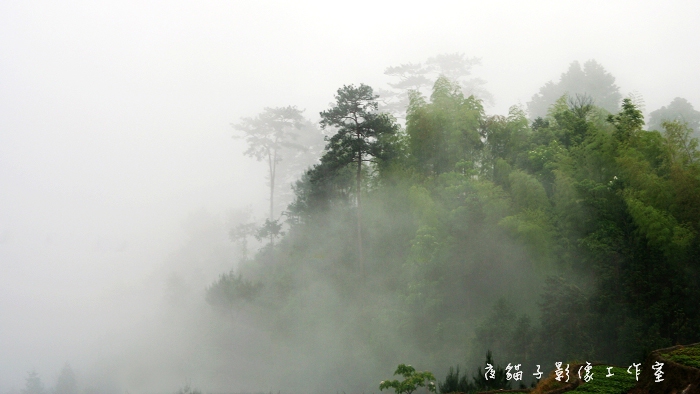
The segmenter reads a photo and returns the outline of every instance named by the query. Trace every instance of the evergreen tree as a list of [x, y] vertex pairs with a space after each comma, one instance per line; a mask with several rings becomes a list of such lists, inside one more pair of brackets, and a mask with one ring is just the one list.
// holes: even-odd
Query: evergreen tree
[[371, 87], [361, 84], [358, 88], [353, 85], [340, 87], [335, 96], [336, 101], [331, 109], [324, 111], [320, 113], [322, 119], [320, 123], [323, 129], [332, 128], [337, 132], [328, 140], [327, 151], [322, 161], [339, 169], [354, 163], [356, 167], [356, 184], [355, 195], [357, 207], [357, 233], [358, 257], [362, 276], [365, 273], [362, 240], [361, 202], [363, 163], [380, 160], [390, 155], [389, 137], [397, 133], [398, 128], [391, 117], [387, 114], [378, 113], [377, 95], [374, 94]]

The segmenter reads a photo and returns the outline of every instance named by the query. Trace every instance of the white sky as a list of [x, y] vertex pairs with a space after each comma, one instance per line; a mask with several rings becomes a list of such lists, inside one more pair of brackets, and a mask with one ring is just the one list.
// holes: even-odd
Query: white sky
[[572, 61], [595, 59], [616, 77], [623, 95], [635, 91], [645, 97], [647, 113], [681, 96], [700, 109], [700, 1], [555, 1], [427, 2], [411, 7], [408, 2], [299, 2], [66, 1], [46, 2], [3, 0], [0, 4], [0, 392], [22, 387], [27, 371], [36, 367], [49, 386], [62, 365], [79, 351], [85, 337], [96, 337], [97, 324], [74, 330], [101, 298], [150, 276], [183, 237], [182, 222], [192, 211], [204, 210], [222, 219], [228, 210], [252, 204], [259, 213], [266, 208], [264, 166], [242, 155], [244, 141], [232, 139], [231, 123], [269, 107], [297, 105], [314, 121], [333, 99], [334, 92], [344, 84], [364, 82], [378, 88], [386, 88], [385, 67], [421, 61], [438, 54], [460, 52], [483, 59], [473, 74], [485, 79], [496, 100], [489, 113], [505, 113], [511, 104], [525, 104], [547, 80], [557, 80]]

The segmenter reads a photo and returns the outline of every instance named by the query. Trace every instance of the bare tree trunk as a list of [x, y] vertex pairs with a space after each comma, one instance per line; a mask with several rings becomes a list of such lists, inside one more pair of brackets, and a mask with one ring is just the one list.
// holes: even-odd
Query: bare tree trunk
[[273, 218], [273, 205], [274, 205], [273, 201], [274, 197], [273, 198], [274, 188], [274, 182], [275, 181], [271, 180], [270, 194], [270, 198], [269, 217], [272, 222]]
[[[274, 217], [274, 191], [276, 171], [276, 157], [277, 153], [275, 149], [274, 154], [268, 154], [270, 174], [270, 192], [269, 221], [273, 223]], [[275, 261], [274, 256], [274, 236], [271, 232], [270, 237], [270, 261], [273, 266]]]
[[359, 260], [361, 276], [364, 280], [365, 276], [365, 271], [363, 255], [362, 236], [361, 213], [361, 180], [362, 158], [362, 153], [358, 151], [358, 163], [356, 181], [357, 179], [357, 229]]
[[270, 185], [270, 198], [269, 217], [270, 221], [274, 220], [273, 212], [274, 202], [274, 193], [276, 166], [276, 151], [274, 155], [268, 154], [269, 165]]

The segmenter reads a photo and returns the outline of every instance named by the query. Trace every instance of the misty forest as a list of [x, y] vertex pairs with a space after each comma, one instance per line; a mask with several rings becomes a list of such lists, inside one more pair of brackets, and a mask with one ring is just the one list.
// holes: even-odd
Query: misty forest
[[[401, 394], [413, 391], [389, 381], [397, 367], [407, 376], [429, 370], [433, 375], [420, 375], [418, 391], [465, 392], [533, 387], [538, 364], [546, 377], [557, 363], [601, 363], [626, 368], [657, 349], [700, 342], [700, 153], [698, 146], [700, 112], [681, 97], [645, 115], [644, 99], [638, 94], [623, 95], [610, 72], [594, 60], [576, 62], [538, 90], [527, 104], [512, 106], [506, 115], [490, 115], [485, 109], [494, 98], [471, 72], [478, 59], [458, 54], [440, 54], [424, 62], [387, 67], [388, 87], [350, 83], [328, 93], [329, 105], [316, 116], [293, 105], [267, 108], [231, 122], [230, 135], [246, 144], [243, 154], [266, 172], [257, 182], [267, 187], [264, 215], [258, 216], [241, 207], [225, 227], [226, 247], [206, 240], [222, 236], [206, 229], [178, 252], [185, 264], [206, 264], [207, 259], [221, 262], [218, 276], [207, 276], [208, 285], [187, 289], [185, 277], [168, 276], [163, 317], [176, 332], [181, 320], [187, 321], [190, 349], [171, 357], [186, 361], [171, 382], [183, 394], [202, 392], [380, 392], [380, 387]], [[54, 390], [45, 387], [36, 371], [29, 372], [22, 394], [77, 394], [76, 377], [67, 363]], [[125, 390], [114, 377], [83, 385], [86, 393]], [[504, 367], [520, 364], [524, 379], [504, 381]], [[497, 383], [481, 380], [487, 363], [497, 368]], [[139, 372], [127, 372], [128, 378], [154, 390]], [[209, 247], [205, 258], [196, 254]]]

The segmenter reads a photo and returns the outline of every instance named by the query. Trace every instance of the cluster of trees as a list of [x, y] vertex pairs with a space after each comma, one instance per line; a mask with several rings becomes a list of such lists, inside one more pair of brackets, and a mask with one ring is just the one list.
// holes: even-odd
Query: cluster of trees
[[[512, 107], [506, 116], [485, 114], [481, 99], [464, 94], [464, 84], [443, 74], [436, 79], [428, 98], [418, 90], [409, 90], [405, 129], [391, 115], [378, 111], [378, 97], [368, 85], [346, 86], [338, 90], [332, 108], [321, 113], [321, 126], [329, 135], [320, 161], [304, 172], [293, 188], [295, 196], [287, 211], [286, 233], [275, 246], [275, 264], [262, 264], [270, 255], [261, 252], [248, 262], [250, 278], [223, 276], [207, 290], [212, 301], [224, 294], [239, 294], [237, 302], [257, 305], [264, 325], [285, 338], [307, 336], [312, 322], [335, 329], [344, 340], [357, 342], [383, 366], [394, 365], [400, 357], [414, 357], [432, 365], [466, 358], [473, 362], [490, 349], [499, 360], [531, 366], [575, 359], [625, 365], [642, 359], [649, 350], [674, 344], [700, 341], [700, 176], [700, 155], [696, 138], [698, 113], [682, 98], [651, 114], [651, 128], [646, 130], [643, 114], [632, 98], [622, 99], [612, 77], [598, 64], [590, 60], [582, 68], [575, 62], [559, 83], [547, 83], [528, 106], [530, 119], [522, 107]], [[309, 305], [309, 294], [320, 291], [321, 301]], [[278, 160], [266, 150], [269, 164]], [[211, 304], [235, 306], [220, 300]], [[325, 283], [321, 290], [310, 283]]]

